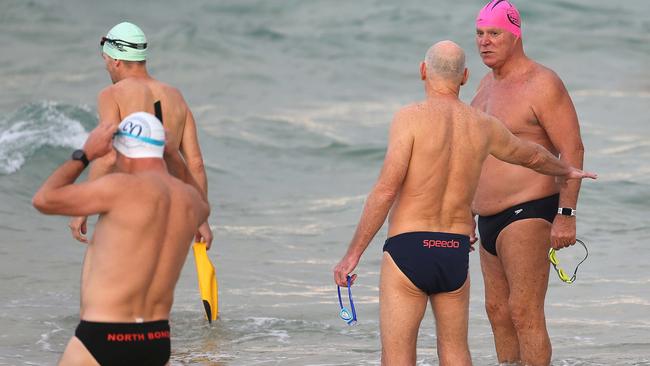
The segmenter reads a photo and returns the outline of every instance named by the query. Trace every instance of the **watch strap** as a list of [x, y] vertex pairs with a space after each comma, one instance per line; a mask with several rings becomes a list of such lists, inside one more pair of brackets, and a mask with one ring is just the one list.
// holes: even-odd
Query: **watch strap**
[[565, 216], [572, 216], [572, 217], [576, 216], [576, 210], [572, 208], [563, 207], [559, 207], [557, 213], [558, 214]]

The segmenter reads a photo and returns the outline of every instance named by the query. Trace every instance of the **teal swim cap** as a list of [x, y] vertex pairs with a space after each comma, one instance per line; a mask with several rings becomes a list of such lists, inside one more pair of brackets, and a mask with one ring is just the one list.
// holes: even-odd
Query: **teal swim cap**
[[147, 41], [144, 33], [137, 25], [127, 22], [123, 22], [116, 25], [108, 31], [107, 35], [103, 37], [100, 43], [102, 47], [102, 52], [106, 54], [110, 57], [117, 60], [134, 61], [142, 61], [146, 60], [147, 52]]

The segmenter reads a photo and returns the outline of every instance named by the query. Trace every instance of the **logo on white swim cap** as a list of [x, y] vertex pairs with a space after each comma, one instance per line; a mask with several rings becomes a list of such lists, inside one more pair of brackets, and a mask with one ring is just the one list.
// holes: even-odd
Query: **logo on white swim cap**
[[161, 122], [152, 114], [144, 112], [136, 112], [126, 117], [119, 125], [118, 130], [113, 139], [113, 145], [116, 150], [123, 155], [130, 158], [162, 158], [164, 150], [165, 140], [165, 132]]

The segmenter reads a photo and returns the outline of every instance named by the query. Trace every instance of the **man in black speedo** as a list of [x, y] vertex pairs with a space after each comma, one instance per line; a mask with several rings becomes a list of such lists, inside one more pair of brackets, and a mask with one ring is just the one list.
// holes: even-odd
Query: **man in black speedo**
[[[193, 237], [199, 225], [206, 221], [210, 207], [198, 184], [189, 178], [190, 185], [170, 175], [162, 154], [169, 155], [169, 169], [186, 178], [190, 174], [176, 149], [171, 145], [165, 146], [165, 133], [159, 120], [146, 112], [137, 112], [128, 116], [116, 127], [108, 123], [101, 124], [91, 132], [82, 150], [78, 150], [45, 181], [33, 198], [33, 204], [41, 213], [71, 216], [100, 215], [92, 239], [87, 247], [82, 270], [80, 312], [80, 323], [61, 357], [60, 365], [165, 365], [170, 357], [170, 334], [168, 321], [173, 301], [174, 288], [179, 277]], [[111, 143], [116, 152], [116, 171], [94, 180], [80, 184], [74, 183], [90, 162], [111, 152]]]

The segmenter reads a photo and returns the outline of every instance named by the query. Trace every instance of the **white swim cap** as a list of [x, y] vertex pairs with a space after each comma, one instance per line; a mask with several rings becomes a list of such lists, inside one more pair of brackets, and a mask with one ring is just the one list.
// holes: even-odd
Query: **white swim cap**
[[136, 112], [126, 117], [119, 125], [118, 131], [115, 135], [113, 141], [113, 145], [116, 150], [123, 155], [130, 158], [162, 158], [163, 156], [165, 141], [165, 132], [161, 122], [152, 114], [144, 112]]

